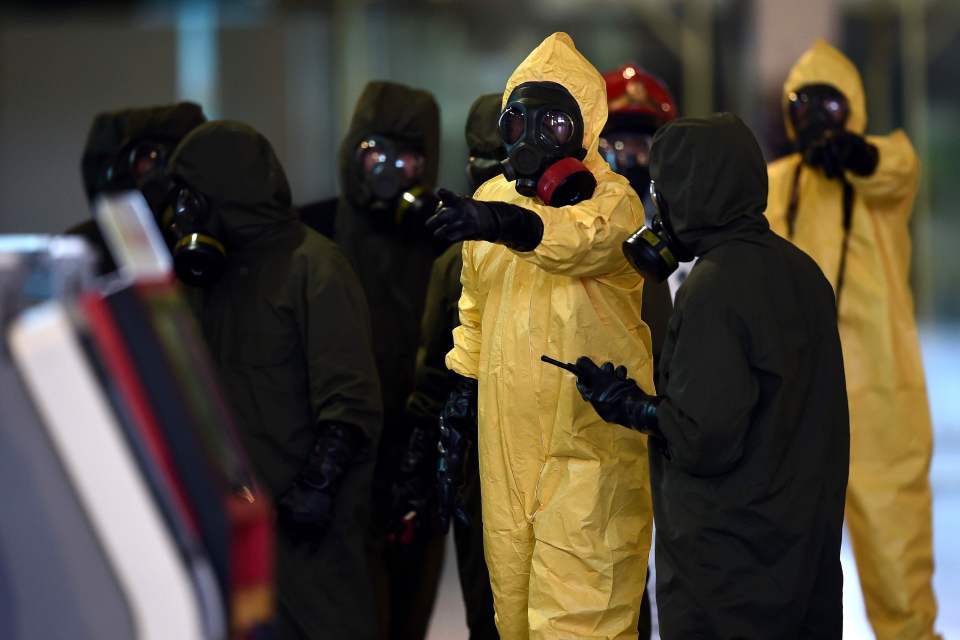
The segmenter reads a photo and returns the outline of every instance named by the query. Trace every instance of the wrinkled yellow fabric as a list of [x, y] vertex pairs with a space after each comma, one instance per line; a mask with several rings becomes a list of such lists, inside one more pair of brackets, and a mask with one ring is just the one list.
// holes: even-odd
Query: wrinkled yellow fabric
[[[911, 640], [935, 638], [936, 603], [932, 588], [933, 569], [931, 495], [928, 476], [932, 447], [932, 432], [911, 291], [908, 280], [911, 244], [908, 225], [917, 188], [919, 161], [905, 132], [898, 130], [889, 135], [866, 137], [880, 151], [877, 171], [868, 178], [846, 173], [855, 193], [843, 289], [840, 297], [839, 320], [850, 408], [851, 456], [846, 513], [870, 622], [879, 640]], [[828, 180], [822, 172], [803, 165], [799, 178], [797, 213], [792, 241], [815, 259], [836, 288], [842, 246], [842, 186], [838, 180]], [[796, 63], [784, 86], [784, 116], [789, 93], [806, 84], [827, 82], [845, 94], [852, 107], [847, 129], [862, 134], [866, 126], [865, 100], [859, 73], [846, 56], [820, 40]], [[768, 217], [774, 231], [788, 238], [787, 215], [795, 172], [802, 159], [795, 153], [769, 165]]]
[[543, 353], [569, 362], [584, 354], [599, 362], [611, 360], [628, 365], [631, 376], [648, 392], [653, 391], [650, 333], [640, 316], [643, 280], [628, 266], [620, 248], [623, 240], [643, 222], [643, 207], [625, 179], [612, 172], [597, 153], [598, 137], [607, 117], [606, 85], [598, 72], [578, 51], [566, 33], [550, 35], [515, 70], [504, 89], [504, 104], [515, 85], [530, 81], [551, 81], [564, 85], [578, 102], [585, 124], [586, 163], [599, 182], [593, 198], [576, 205], [554, 208], [519, 194], [502, 175], [483, 184], [474, 195], [479, 200], [512, 202], [537, 213], [544, 222], [543, 241], [533, 252], [516, 253], [499, 244], [466, 241], [463, 250], [461, 325], [454, 333], [455, 345], [447, 357], [448, 368], [479, 381], [479, 451], [485, 552], [494, 596], [497, 625], [503, 640], [534, 638], [635, 638], [651, 535], [652, 514], [645, 435], [604, 423], [576, 391], [575, 376], [538, 360]]

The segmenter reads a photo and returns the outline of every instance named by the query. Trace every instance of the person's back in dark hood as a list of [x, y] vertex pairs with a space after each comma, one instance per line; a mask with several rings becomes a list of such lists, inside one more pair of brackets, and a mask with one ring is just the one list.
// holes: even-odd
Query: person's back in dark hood
[[754, 234], [765, 234], [769, 227], [763, 214], [766, 202], [767, 176], [762, 153], [751, 132], [737, 117], [731, 114], [719, 114], [705, 119], [688, 118], [666, 125], [655, 134], [651, 155], [651, 177], [668, 205], [671, 224], [680, 241], [698, 256], [731, 239]]
[[[199, 317], [228, 400], [237, 418], [238, 431], [258, 475], [274, 499], [278, 512], [277, 565], [281, 634], [283, 638], [321, 637], [372, 638], [375, 632], [374, 609], [364, 546], [369, 523], [369, 498], [381, 420], [379, 391], [369, 332], [369, 318], [361, 288], [346, 259], [333, 243], [301, 224], [292, 208], [289, 184], [269, 142], [251, 127], [235, 122], [210, 122], [194, 130], [177, 148], [167, 173], [177, 192], [191, 194], [183, 200], [195, 206], [194, 228], [223, 246], [226, 264], [219, 277], [197, 291]], [[311, 489], [322, 512], [303, 507], [305, 516], [319, 515], [307, 540], [287, 507], [290, 496], [308, 494]], [[346, 433], [357, 446], [345, 456], [327, 447], [335, 434]], [[173, 222], [184, 211], [168, 207], [165, 219]]]
[[[192, 130], [207, 120], [199, 105], [187, 102], [161, 106], [126, 109], [100, 113], [94, 119], [89, 132], [81, 161], [81, 168], [84, 191], [91, 206], [100, 193], [140, 189], [151, 178], [162, 172], [178, 143]], [[114, 271], [116, 266], [95, 221], [89, 219], [70, 228], [66, 233], [84, 237], [99, 253], [98, 271], [102, 274]], [[154, 197], [147, 189], [148, 202]]]
[[662, 356], [657, 417], [661, 438], [651, 438], [650, 462], [656, 522], [657, 596], [663, 637], [838, 638], [842, 632], [840, 542], [848, 464], [849, 436], [843, 369], [832, 289], [813, 260], [771, 232], [763, 216], [768, 188], [763, 156], [750, 130], [735, 116], [724, 114], [702, 119], [681, 119], [659, 130], [652, 149], [651, 173], [677, 237], [700, 259], [680, 289]]

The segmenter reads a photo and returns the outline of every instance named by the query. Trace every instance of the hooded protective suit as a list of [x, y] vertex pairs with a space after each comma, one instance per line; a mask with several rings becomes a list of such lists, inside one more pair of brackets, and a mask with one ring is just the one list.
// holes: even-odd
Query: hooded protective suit
[[[85, 192], [90, 203], [101, 192], [111, 187], [108, 180], [108, 171], [118, 160], [122, 152], [129, 151], [130, 145], [146, 140], [165, 144], [171, 153], [177, 144], [192, 130], [207, 121], [199, 105], [183, 102], [164, 106], [128, 109], [101, 113], [96, 116], [91, 126], [81, 161], [82, 178]], [[95, 221], [91, 219], [70, 228], [65, 233], [83, 236], [99, 253], [98, 272], [102, 274], [116, 270], [116, 266]]]
[[[440, 535], [396, 550], [384, 546], [391, 510], [391, 488], [412, 427], [405, 408], [408, 395], [413, 391], [420, 323], [435, 251], [425, 230], [402, 229], [383, 219], [384, 213], [367, 210], [364, 205], [366, 188], [354, 160], [359, 143], [371, 135], [384, 136], [421, 150], [425, 162], [419, 186], [432, 191], [437, 179], [439, 148], [439, 109], [431, 93], [388, 82], [370, 82], [361, 94], [339, 152], [341, 194], [336, 203], [336, 218], [333, 227], [335, 239], [355, 269], [370, 305], [375, 356], [382, 392], [385, 421], [375, 471], [372, 562], [380, 608], [382, 637], [420, 638], [425, 635], [436, 594], [444, 547]], [[304, 219], [318, 220], [319, 207], [304, 213]]]
[[379, 231], [368, 212], [356, 203], [358, 194], [363, 189], [353, 161], [357, 146], [364, 138], [376, 133], [422, 147], [425, 163], [421, 186], [431, 190], [435, 185], [438, 167], [439, 141], [439, 111], [431, 94], [389, 82], [373, 82], [368, 85], [358, 101], [350, 127], [340, 147], [339, 162], [342, 195], [338, 199], [335, 238], [354, 267], [369, 301], [373, 323], [374, 348], [381, 381], [385, 418], [383, 446], [388, 447], [405, 444], [406, 429], [403, 424], [406, 400], [413, 388], [419, 329], [432, 264], [436, 256], [425, 231], [419, 236], [406, 236]]
[[[453, 381], [444, 363], [445, 356], [453, 346], [453, 330], [459, 325], [458, 304], [461, 295], [462, 243], [457, 243], [446, 250], [433, 264], [421, 327], [420, 345], [417, 357], [416, 386], [408, 401], [408, 413], [435, 427], [444, 402], [452, 388]], [[489, 575], [484, 558], [481, 524], [482, 520], [477, 459], [475, 448], [468, 456], [470, 468], [465, 471], [469, 488], [465, 509], [471, 520], [469, 525], [456, 519], [454, 526], [458, 570], [471, 640], [484, 640], [498, 637], [494, 622], [493, 603]], [[468, 114], [465, 131], [469, 151], [493, 157], [503, 149], [497, 124], [502, 96], [498, 94], [486, 94], [475, 100]], [[435, 475], [435, 463], [430, 471]]]
[[848, 464], [849, 434], [842, 359], [830, 285], [810, 258], [771, 232], [763, 214], [767, 185], [763, 156], [750, 130], [735, 116], [722, 114], [710, 118], [676, 120], [655, 135], [650, 173], [667, 203], [675, 234], [699, 259], [678, 293], [662, 356], [658, 420], [663, 439], [651, 439], [650, 461], [657, 532], [656, 546], [657, 592], [661, 635], [665, 638], [839, 638], [842, 632], [842, 578], [839, 555]]
[[[898, 130], [887, 136], [867, 136], [867, 141], [880, 151], [876, 172], [867, 177], [845, 172], [854, 192], [843, 288], [839, 306], [839, 325], [844, 354], [851, 427], [851, 465], [846, 514], [870, 622], [879, 640], [933, 638], [936, 607], [932, 586], [933, 569], [931, 495], [928, 476], [932, 447], [932, 431], [911, 292], [908, 281], [911, 247], [908, 224], [917, 187], [919, 163], [905, 132]], [[770, 194], [766, 213], [773, 229], [813, 257], [836, 289], [844, 240], [842, 187], [840, 181], [827, 179], [821, 171], [802, 164], [800, 154], [792, 154], [769, 165]], [[790, 92], [808, 83], [832, 84], [847, 97], [851, 110], [846, 129], [862, 135], [867, 119], [862, 81], [855, 67], [844, 55], [820, 40], [796, 63], [784, 85], [784, 105]], [[792, 235], [787, 221], [791, 197], [796, 197], [795, 221]], [[793, 134], [787, 117], [788, 133]]]
[[609, 429], [577, 395], [573, 376], [539, 361], [542, 353], [570, 361], [585, 353], [604, 359], [624, 358], [645, 390], [653, 391], [650, 333], [640, 316], [643, 281], [628, 265], [620, 249], [623, 240], [644, 221], [642, 205], [626, 179], [612, 172], [596, 151], [607, 114], [604, 80], [575, 47], [569, 36], [559, 32], [545, 39], [513, 72], [502, 95], [504, 104], [518, 83], [547, 80], [563, 85], [578, 102], [584, 123], [585, 164], [598, 180], [592, 199], [556, 209], [521, 194], [501, 175], [487, 182], [476, 191], [475, 199], [513, 203], [536, 213], [544, 224], [543, 240], [532, 252], [518, 253], [499, 244], [475, 241], [464, 242], [460, 320], [446, 364], [457, 373], [479, 380], [479, 452], [485, 553], [493, 590], [498, 629], [503, 638], [635, 638], [651, 534], [650, 499], [645, 436], [623, 429]]
[[501, 110], [501, 93], [481, 95], [476, 99], [469, 110], [465, 127], [465, 139], [469, 151], [491, 156], [503, 154], [503, 145], [497, 125]]
[[178, 147], [167, 173], [203, 194], [211, 209], [207, 230], [227, 247], [227, 264], [221, 280], [199, 294], [199, 316], [225, 390], [236, 415], [239, 432], [256, 471], [276, 501], [289, 488], [300, 471], [324, 425], [333, 423], [354, 428], [367, 437], [367, 452], [346, 472], [336, 499], [334, 522], [318, 545], [296, 544], [279, 528], [277, 556], [279, 604], [286, 637], [329, 638], [374, 638], [375, 630], [374, 609], [365, 553], [373, 463], [380, 430], [380, 397], [370, 341], [369, 320], [363, 293], [348, 263], [333, 243], [303, 226], [296, 218], [286, 177], [268, 141], [248, 126], [231, 122], [211, 122], [194, 130]]

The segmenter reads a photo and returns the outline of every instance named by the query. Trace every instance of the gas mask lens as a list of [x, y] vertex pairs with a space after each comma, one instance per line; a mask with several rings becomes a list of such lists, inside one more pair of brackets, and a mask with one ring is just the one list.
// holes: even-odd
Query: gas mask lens
[[162, 143], [151, 141], [142, 141], [126, 147], [117, 155], [115, 159], [105, 170], [103, 188], [114, 190], [136, 189], [148, 178], [157, 174], [165, 167], [168, 151], [167, 146]]
[[649, 194], [654, 207], [656, 211], [654, 213], [654, 224], [662, 226], [662, 217], [663, 205], [660, 194], [655, 183], [652, 179], [649, 184]]
[[207, 212], [207, 205], [204, 197], [186, 186], [180, 186], [174, 199], [173, 222], [182, 233], [189, 233], [194, 231], [204, 222]]
[[387, 158], [381, 144], [380, 146], [376, 140], [372, 139], [361, 142], [358, 148], [358, 162], [364, 174], [371, 174], [378, 165], [386, 162]]
[[408, 180], [413, 181], [419, 180], [422, 175], [424, 162], [423, 156], [409, 152], [401, 152], [398, 156], [395, 162], [396, 168], [400, 169]]
[[523, 135], [525, 128], [525, 118], [523, 112], [515, 106], [509, 106], [502, 114], [499, 121], [499, 126], [502, 138], [505, 144], [510, 145], [517, 143]]
[[626, 132], [620, 133], [615, 132], [600, 138], [599, 147], [601, 154], [615, 172], [619, 172], [639, 167], [647, 167], [649, 163], [649, 157], [653, 136], [648, 134]]
[[575, 127], [572, 117], [567, 114], [560, 111], [547, 111], [544, 115], [540, 127], [542, 136], [549, 142], [558, 147], [567, 143], [573, 138]]
[[151, 174], [162, 169], [165, 165], [166, 157], [166, 150], [163, 145], [152, 143], [143, 143], [135, 146], [130, 152], [128, 156], [128, 164], [131, 176], [134, 180], [139, 182]]

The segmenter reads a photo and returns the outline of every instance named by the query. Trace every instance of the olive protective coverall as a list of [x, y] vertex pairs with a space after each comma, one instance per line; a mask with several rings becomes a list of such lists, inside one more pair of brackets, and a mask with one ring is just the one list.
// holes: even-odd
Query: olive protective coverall
[[614, 173], [598, 154], [598, 137], [608, 114], [603, 77], [576, 49], [569, 35], [558, 33], [548, 37], [513, 72], [502, 95], [504, 104], [517, 84], [534, 81], [559, 82], [576, 99], [584, 120], [585, 164], [599, 182], [592, 197], [575, 205], [554, 208], [521, 194], [501, 175], [483, 184], [474, 195], [477, 200], [509, 202], [535, 212], [544, 224], [543, 240], [532, 252], [518, 253], [502, 245], [478, 241], [464, 242], [460, 320], [446, 364], [455, 372], [478, 380], [479, 454], [485, 554], [491, 578], [498, 629], [502, 638], [635, 638], [649, 550], [652, 525], [645, 435], [624, 429], [610, 429], [577, 394], [573, 375], [539, 361], [543, 353], [569, 362], [586, 353], [601, 360], [622, 359], [643, 388], [653, 394], [650, 331], [640, 318], [643, 279], [630, 268], [621, 251], [621, 244], [643, 221], [643, 206], [625, 178]]
[[381, 387], [385, 423], [377, 457], [373, 497], [372, 536], [370, 554], [380, 618], [380, 637], [415, 640], [425, 637], [436, 596], [445, 547], [442, 535], [425, 536], [408, 545], [388, 545], [386, 541], [391, 511], [391, 489], [413, 425], [405, 407], [409, 393], [413, 392], [420, 327], [432, 265], [437, 255], [426, 231], [404, 230], [363, 204], [361, 196], [366, 188], [355, 162], [358, 144], [374, 134], [414, 147], [423, 154], [424, 168], [418, 186], [432, 191], [438, 174], [440, 115], [436, 101], [429, 92], [390, 82], [369, 82], [357, 102], [350, 125], [341, 144], [338, 157], [341, 193], [336, 202], [333, 236], [355, 269], [371, 309], [374, 351]]
[[[928, 477], [932, 448], [932, 430], [911, 291], [908, 283], [911, 247], [909, 223], [918, 180], [919, 161], [905, 132], [898, 130], [889, 135], [865, 138], [880, 152], [876, 171], [866, 178], [847, 171], [845, 177], [854, 189], [842, 289], [839, 296], [839, 328], [843, 347], [851, 426], [851, 458], [846, 517], [860, 576], [868, 617], [879, 640], [915, 640], [935, 637], [936, 604], [932, 586], [933, 567], [931, 493]], [[767, 216], [773, 229], [813, 257], [836, 289], [844, 243], [842, 183], [827, 178], [822, 171], [804, 165], [797, 152], [768, 165], [770, 189]], [[798, 60], [784, 84], [784, 113], [789, 135], [794, 135], [786, 111], [787, 95], [806, 84], [821, 83], [832, 85], [845, 95], [851, 108], [847, 129], [862, 136], [867, 119], [862, 81], [854, 65], [840, 52], [820, 40]], [[791, 198], [796, 198], [792, 233], [788, 221]]]
[[[408, 415], [433, 425], [435, 431], [445, 401], [455, 384], [455, 378], [445, 366], [444, 360], [453, 345], [453, 331], [459, 324], [458, 302], [461, 296], [462, 244], [456, 243], [448, 248], [433, 264], [422, 321], [417, 363], [415, 388], [408, 400]], [[459, 577], [470, 640], [487, 640], [499, 638], [494, 621], [493, 602], [489, 575], [484, 557], [482, 533], [482, 518], [477, 457], [477, 443], [473, 442], [466, 459], [464, 508], [470, 519], [469, 524], [454, 518], [453, 527]], [[502, 96], [498, 93], [482, 95], [475, 100], [468, 113], [465, 128], [465, 137], [470, 153], [491, 157], [503, 152], [498, 125]]]
[[267, 139], [249, 127], [235, 122], [210, 122], [194, 130], [178, 147], [167, 171], [204, 195], [210, 209], [207, 231], [226, 246], [227, 263], [221, 280], [198, 294], [199, 319], [237, 421], [238, 431], [257, 474], [276, 502], [292, 486], [325, 424], [347, 425], [366, 436], [366, 449], [345, 473], [335, 501], [333, 522], [317, 544], [294, 541], [280, 525], [277, 540], [277, 586], [283, 639], [375, 638], [375, 611], [365, 549], [374, 461], [381, 425], [380, 393], [372, 351], [369, 318], [363, 292], [345, 257], [332, 242], [304, 226], [296, 217], [286, 176]]

